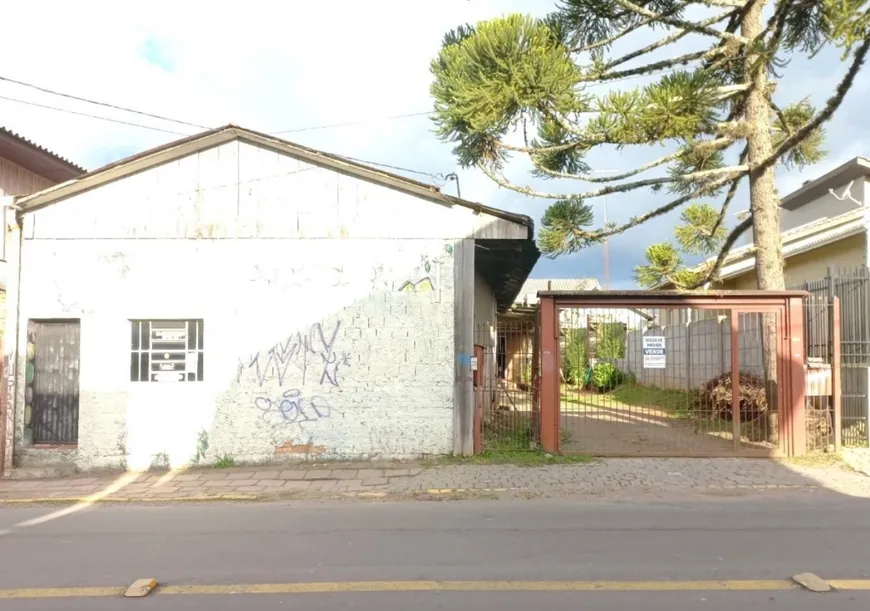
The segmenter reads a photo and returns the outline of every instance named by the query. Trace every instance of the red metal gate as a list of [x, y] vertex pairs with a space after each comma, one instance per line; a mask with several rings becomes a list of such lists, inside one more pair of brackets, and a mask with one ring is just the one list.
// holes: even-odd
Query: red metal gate
[[540, 442], [544, 451], [611, 456], [796, 456], [807, 451], [803, 291], [724, 291], [695, 294], [680, 292], [579, 292], [547, 291], [539, 293], [541, 308]]

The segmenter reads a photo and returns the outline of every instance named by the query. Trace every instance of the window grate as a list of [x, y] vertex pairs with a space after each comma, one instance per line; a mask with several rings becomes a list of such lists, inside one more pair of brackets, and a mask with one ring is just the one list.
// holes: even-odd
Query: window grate
[[190, 320], [131, 320], [131, 347], [130, 378], [132, 382], [201, 382], [204, 378], [204, 328], [202, 319]]

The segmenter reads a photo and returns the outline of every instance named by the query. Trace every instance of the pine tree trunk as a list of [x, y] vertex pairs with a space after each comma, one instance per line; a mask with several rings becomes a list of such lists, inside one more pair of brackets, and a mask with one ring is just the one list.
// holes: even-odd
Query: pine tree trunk
[[[783, 290], [785, 285], [780, 227], [779, 199], [776, 190], [773, 166], [759, 171], [755, 167], [772, 152], [771, 121], [771, 111], [764, 92], [768, 86], [767, 74], [763, 66], [753, 67], [758, 55], [749, 53], [744, 68], [745, 81], [752, 86], [747, 94], [745, 108], [745, 119], [749, 127], [747, 142], [750, 173], [750, 207], [753, 217], [753, 236], [755, 244], [756, 271], [758, 288], [765, 290]], [[765, 432], [768, 442], [778, 443], [777, 380], [776, 344], [777, 340], [777, 321], [775, 315], [763, 315], [763, 362], [767, 391], [768, 407]], [[741, 23], [741, 34], [751, 41], [763, 31], [762, 11], [767, 0], [756, 0], [748, 6]]]

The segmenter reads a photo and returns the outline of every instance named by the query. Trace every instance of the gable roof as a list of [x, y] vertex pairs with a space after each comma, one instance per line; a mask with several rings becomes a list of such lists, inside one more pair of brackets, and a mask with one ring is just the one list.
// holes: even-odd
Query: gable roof
[[186, 156], [236, 140], [284, 154], [316, 166], [327, 168], [361, 179], [441, 204], [457, 205], [523, 225], [529, 228], [529, 239], [533, 238], [533, 222], [530, 217], [488, 207], [481, 204], [444, 194], [437, 187], [363, 164], [335, 154], [328, 153], [300, 145], [273, 136], [229, 124], [225, 126], [180, 139], [109, 164], [66, 182], [16, 200], [17, 208], [23, 213], [32, 212], [83, 192]]
[[[816, 220], [783, 232], [782, 237], [783, 256], [786, 258], [797, 255], [839, 240], [855, 235], [864, 231], [864, 209], [855, 209], [833, 217]], [[755, 244], [749, 244], [741, 247], [730, 252], [725, 261], [720, 274], [720, 279], [728, 279], [742, 274], [754, 268], [755, 264]]]
[[60, 156], [24, 137], [4, 127], [0, 127], [0, 156], [9, 160], [33, 173], [55, 182], [64, 182], [86, 173], [85, 169]]
[[781, 199], [781, 207], [787, 210], [793, 210], [823, 196], [832, 188], [837, 188], [861, 178], [870, 179], [870, 160], [862, 157], [856, 157], [818, 178], [805, 183], [798, 189]]

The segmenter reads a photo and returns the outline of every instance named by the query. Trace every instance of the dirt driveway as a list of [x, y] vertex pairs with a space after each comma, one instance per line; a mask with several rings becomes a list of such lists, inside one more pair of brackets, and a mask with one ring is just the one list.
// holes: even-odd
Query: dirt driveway
[[[622, 404], [617, 401], [600, 401], [603, 405], [594, 405], [573, 401], [563, 401], [561, 408], [562, 451], [601, 455], [616, 454], [649, 456], [675, 454], [720, 455], [734, 453], [733, 441], [730, 434], [708, 430], [710, 424], [695, 420], [678, 418], [671, 412], [655, 407]], [[743, 442], [741, 450], [754, 450], [753, 445]], [[758, 448], [759, 454], [767, 451], [762, 448]]]

